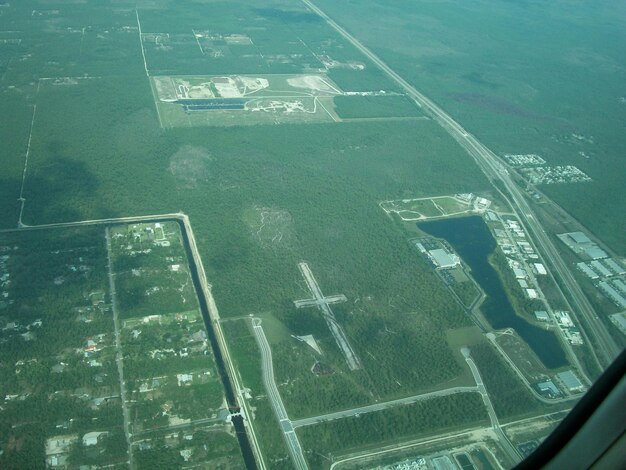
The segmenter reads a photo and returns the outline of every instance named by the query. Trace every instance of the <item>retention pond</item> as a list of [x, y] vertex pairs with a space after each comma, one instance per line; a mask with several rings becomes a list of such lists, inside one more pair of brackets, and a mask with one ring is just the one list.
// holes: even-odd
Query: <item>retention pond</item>
[[455, 250], [471, 269], [474, 278], [486, 294], [486, 298], [481, 307], [481, 311], [494, 329], [513, 328], [534, 351], [546, 367], [553, 369], [567, 365], [565, 354], [555, 334], [532, 324], [516, 314], [514, 309], [506, 293], [501, 280], [493, 266], [489, 262], [489, 255], [493, 252], [497, 245], [487, 226], [481, 217], [476, 216], [458, 218], [444, 219], [429, 222], [417, 223], [419, 229], [435, 237], [446, 240]]

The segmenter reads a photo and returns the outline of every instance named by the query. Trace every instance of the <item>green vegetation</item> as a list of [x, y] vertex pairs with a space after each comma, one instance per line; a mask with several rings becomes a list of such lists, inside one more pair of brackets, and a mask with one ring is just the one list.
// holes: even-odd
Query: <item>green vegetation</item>
[[568, 164], [577, 166], [593, 179], [591, 183], [541, 186], [545, 192], [620, 254], [624, 256], [626, 247], [626, 219], [618, 216], [626, 211], [625, 200], [614, 196], [622, 193], [626, 137], [620, 126], [626, 117], [624, 101], [625, 62], [622, 45], [626, 42], [625, 7], [621, 0], [610, 0], [600, 8], [590, 3], [571, 4], [565, 0], [550, 2], [468, 2], [464, 1], [416, 3], [409, 0], [398, 0], [384, 5], [375, 0], [352, 2], [316, 0], [318, 6], [383, 59], [392, 69], [438, 104], [498, 154], [537, 153], [551, 165]]
[[474, 301], [479, 297], [480, 293], [472, 281], [468, 280], [465, 280], [460, 282], [455, 282], [450, 286], [451, 288], [459, 298], [462, 304], [466, 307], [471, 306]]
[[314, 468], [322, 468], [325, 464], [325, 459], [331, 454], [343, 453], [374, 444], [378, 446], [404, 439], [413, 438], [447, 430], [473, 425], [486, 424], [487, 416], [480, 395], [473, 393], [446, 396], [382, 411], [366, 413], [362, 415], [300, 428], [297, 431], [307, 452], [308, 463]]
[[[186, 461], [180, 451], [191, 451], [187, 465], [200, 464], [211, 461], [211, 468], [245, 469], [243, 463], [237, 456], [239, 446], [236, 437], [226, 433], [219, 433], [209, 430], [200, 430], [192, 432], [186, 432], [172, 433], [165, 438], [153, 439], [152, 447], [142, 449], [136, 452], [136, 461], [138, 469], [158, 469], [167, 470], [184, 466]], [[179, 443], [182, 448], [176, 448]]]
[[544, 407], [524, 385], [516, 374], [504, 361], [496, 350], [488, 342], [471, 346], [471, 354], [480, 372], [481, 376], [499, 419], [504, 420], [539, 411]]
[[[0, 456], [0, 468], [43, 468], [46, 460], [46, 442], [51, 442], [57, 436], [73, 436], [64, 453], [72, 464], [99, 464], [124, 462], [128, 457], [123, 435], [121, 406], [113, 346], [113, 327], [106, 274], [106, 253], [102, 229], [82, 228], [6, 234], [0, 234], [0, 275], [3, 295], [0, 304], [0, 396], [4, 397], [0, 416], [0, 443], [3, 452]], [[107, 433], [98, 445], [98, 452], [80, 452], [79, 443], [83, 435], [94, 431]]]
[[[11, 118], [0, 122], [0, 226], [17, 226], [24, 157], [32, 136], [24, 188], [26, 225], [181, 211], [189, 215], [237, 369], [250, 393], [261, 444], [271, 468], [289, 467], [288, 454], [261, 381], [258, 349], [243, 317], [262, 317], [272, 349], [277, 382], [292, 419], [453, 386], [468, 379], [457, 348], [468, 340], [500, 415], [510, 417], [541, 410], [509, 370], [470, 327], [470, 320], [412, 245], [403, 225], [380, 209], [379, 202], [413, 200], [429, 196], [489, 190], [489, 184], [472, 160], [432, 119], [414, 119], [422, 113], [379, 69], [303, 4], [292, 0], [217, 2], [190, 2], [182, 9], [175, 0], [94, 2], [22, 0], [0, 7], [0, 113]], [[625, 229], [606, 214], [620, 213], [623, 137], [614, 124], [624, 121], [622, 60], [616, 45], [624, 42], [614, 9], [624, 8], [615, 0], [603, 8], [565, 4], [484, 5], [473, 2], [372, 2], [315, 2], [362, 39], [397, 72], [432, 97], [481, 140], [500, 153], [538, 152], [551, 164], [574, 163], [594, 179], [594, 183], [544, 188], [612, 246], [622, 251]], [[99, 456], [77, 439], [68, 452], [71, 465], [123, 462], [121, 401], [91, 403], [83, 395], [120, 396], [104, 235], [100, 228], [0, 235], [12, 282], [0, 302], [0, 329], [19, 319], [19, 326], [0, 330], [0, 396], [18, 396], [3, 403], [0, 413], [0, 468], [43, 466], [46, 439], [55, 435], [82, 435], [96, 428], [106, 430]], [[236, 441], [216, 416], [223, 398], [177, 229], [166, 225], [170, 246], [156, 245], [140, 223], [139, 229], [120, 227], [111, 230], [120, 332], [133, 431], [150, 443], [136, 446], [138, 468], [169, 468], [211, 461], [213, 467], [242, 467]], [[329, 106], [328, 113], [304, 125], [286, 124], [280, 112], [259, 111], [245, 127], [233, 112], [163, 114], [155, 82], [148, 77], [193, 77], [193, 83], [215, 76], [322, 76], [344, 92], [386, 92], [377, 96], [306, 97], [304, 105]], [[482, 422], [485, 413], [477, 395], [470, 393], [299, 430], [313, 466], [321, 464], [319, 454], [376, 444], [379, 429], [386, 442]], [[292, 301], [310, 296], [296, 265], [307, 260], [325, 295], [344, 294], [348, 302], [332, 307], [364, 367], [351, 373], [317, 309], [296, 310]], [[451, 199], [416, 202], [417, 212], [432, 215], [463, 209]], [[169, 433], [166, 428], [179, 420], [202, 420], [199, 429]], [[465, 281], [452, 287], [466, 304], [474, 289]], [[322, 354], [290, 335], [314, 335]], [[530, 313], [534, 306], [519, 298], [515, 306]], [[334, 111], [347, 122], [330, 122]], [[558, 26], [544, 28], [547, 16]], [[582, 39], [598, 36], [597, 45]], [[588, 91], [587, 83], [603, 84]]]
[[141, 317], [174, 313], [181, 313], [194, 308], [196, 318], [198, 305], [188, 269], [184, 250], [178, 225], [172, 221], [157, 226], [153, 224], [138, 224], [114, 228], [111, 232], [113, 251], [113, 260], [116, 272], [116, 291], [122, 318]]
[[391, 95], [386, 96], [337, 96], [334, 100], [336, 111], [340, 118], [344, 119], [357, 118], [396, 117], [414, 117], [423, 116], [419, 109], [410, 99], [405, 96]]

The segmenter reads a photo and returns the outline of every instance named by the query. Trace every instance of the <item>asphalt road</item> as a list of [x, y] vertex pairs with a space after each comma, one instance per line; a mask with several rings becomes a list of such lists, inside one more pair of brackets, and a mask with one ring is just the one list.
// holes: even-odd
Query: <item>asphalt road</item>
[[501, 428], [494, 408], [483, 382], [478, 369], [470, 355], [470, 350], [467, 348], [462, 348], [461, 351], [471, 371], [488, 413], [491, 422], [492, 428], [498, 437], [503, 448], [509, 457], [516, 465], [522, 458], [517, 450], [511, 443]]
[[510, 194], [510, 198], [505, 196], [520, 219], [533, 236], [536, 242], [562, 280], [574, 303], [573, 307], [585, 317], [590, 333], [592, 333], [607, 364], [619, 354], [620, 350], [596, 314], [566, 265], [552, 241], [535, 218], [531, 209], [519, 188], [504, 169], [496, 155], [473, 136], [431, 100], [418, 91], [378, 57], [316, 6], [309, 0], [301, 0], [348, 41], [357, 48], [402, 88], [421, 108], [426, 109], [459, 144], [467, 150], [490, 180], [500, 180]]
[[265, 388], [267, 392], [268, 398], [277, 418], [295, 468], [298, 469], [307, 469], [308, 467], [292, 422], [290, 421], [279, 392], [276, 385], [274, 375], [271, 349], [261, 325], [261, 320], [257, 318], [253, 318], [252, 323], [254, 334], [261, 351], [262, 371], [262, 375]]
[[441, 390], [399, 399], [365, 406], [326, 414], [292, 421], [293, 428], [312, 425], [327, 421], [357, 416], [364, 413], [368, 413], [382, 410], [398, 406], [411, 404], [416, 402], [459, 393], [470, 393], [479, 391], [477, 387], [455, 387], [449, 389]]
[[134, 466], [130, 428], [130, 416], [128, 407], [126, 387], [124, 376], [122, 351], [120, 337], [120, 330], [117, 306], [117, 302], [113, 270], [110, 232], [108, 226], [105, 231], [106, 239], [107, 256], [108, 264], [108, 274], [115, 334], [116, 362], [119, 378], [124, 430], [128, 447], [129, 459], [129, 467], [131, 470], [135, 468]]

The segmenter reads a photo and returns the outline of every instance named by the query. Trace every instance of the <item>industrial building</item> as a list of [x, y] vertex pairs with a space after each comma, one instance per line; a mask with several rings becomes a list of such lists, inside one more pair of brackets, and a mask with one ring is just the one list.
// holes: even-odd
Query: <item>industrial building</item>
[[514, 274], [517, 279], [524, 279], [528, 276], [527, 275], [526, 271], [520, 268], [515, 268], [514, 266], [513, 270]]
[[615, 287], [620, 291], [625, 294], [626, 294], [626, 283], [621, 279], [614, 279], [612, 282]]
[[614, 324], [622, 331], [622, 333], [626, 334], [626, 315], [624, 312], [620, 312], [612, 315], [609, 317]]
[[533, 265], [535, 272], [539, 275], [547, 275], [547, 271], [542, 263], [533, 263]]
[[596, 260], [590, 262], [590, 264], [593, 270], [597, 272], [600, 276], [605, 277], [611, 276], [612, 273], [611, 273], [600, 261]]
[[615, 274], [618, 275], [626, 274], [626, 269], [622, 266], [617, 263], [614, 259], [608, 258], [603, 260], [604, 265]]
[[566, 234], [575, 244], [588, 244], [593, 242], [584, 234], [585, 233], [580, 232], [573, 232]]
[[626, 308], [626, 299], [612, 286], [606, 281], [603, 281], [598, 284], [601, 290], [612, 300], [621, 308]]
[[589, 267], [586, 263], [582, 262], [578, 262], [576, 266], [581, 271], [588, 277], [593, 280], [599, 279], [599, 277], [597, 273]]
[[556, 376], [559, 381], [571, 392], [581, 391], [584, 387], [578, 378], [573, 372], [572, 370], [567, 370], [567, 371], [559, 373]]
[[547, 312], [545, 311], [535, 311], [534, 313], [537, 320], [542, 321], [547, 321], [549, 320], [549, 316]]
[[436, 249], [428, 251], [428, 252], [431, 259], [437, 267], [444, 268], [451, 268], [456, 266], [460, 264], [459, 257], [453, 254], [449, 253], [444, 249]]
[[487, 219], [490, 221], [498, 221], [498, 217], [497, 216], [494, 212], [490, 211], [487, 211], [486, 214]]
[[594, 245], [594, 246], [585, 247], [583, 251], [588, 256], [592, 259], [595, 260], [605, 258], [608, 256], [606, 252], [598, 247]]
[[564, 327], [567, 328], [575, 326], [568, 312], [564, 311], [558, 311], [554, 312], [558, 323]]
[[537, 289], [532, 289], [528, 288], [527, 290], [526, 288], [526, 293], [529, 299], [536, 299], [538, 298], [538, 294], [536, 290]]
[[582, 232], [573, 232], [560, 234], [558, 236], [570, 249], [576, 253], [583, 254], [594, 260], [608, 257], [607, 253], [601, 249]]
[[561, 395], [560, 391], [552, 381], [553, 380], [546, 380], [545, 382], [541, 382], [536, 384], [536, 386], [540, 393], [547, 396], [551, 398], [555, 398]]

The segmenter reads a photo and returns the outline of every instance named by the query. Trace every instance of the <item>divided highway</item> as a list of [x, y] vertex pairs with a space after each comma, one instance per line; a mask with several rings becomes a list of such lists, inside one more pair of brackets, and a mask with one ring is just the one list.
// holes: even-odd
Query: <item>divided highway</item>
[[621, 351], [595, 312], [560, 255], [555, 245], [536, 219], [528, 203], [522, 193], [503, 166], [496, 155], [467, 131], [442, 109], [427, 97], [418, 91], [371, 51], [339, 25], [309, 0], [301, 1], [316, 13], [349, 42], [359, 50], [401, 87], [420, 107], [428, 111], [433, 117], [473, 158], [488, 178], [492, 181], [500, 180], [511, 197], [504, 195], [517, 215], [532, 235], [545, 256], [561, 279], [573, 302], [574, 311], [583, 315], [589, 330], [588, 332], [595, 340], [607, 366]]
[[267, 392], [268, 398], [277, 418], [295, 468], [299, 470], [309, 469], [293, 425], [289, 418], [281, 397], [275, 382], [271, 349], [261, 325], [261, 320], [253, 317], [252, 321], [253, 331], [261, 352], [261, 357], [263, 381]]
[[515, 447], [511, 443], [500, 426], [496, 413], [483, 382], [478, 369], [470, 355], [470, 350], [467, 348], [462, 348], [461, 351], [471, 371], [488, 413], [492, 426], [492, 428], [496, 434], [501, 445], [511, 459], [516, 464], [521, 460], [521, 456]]

